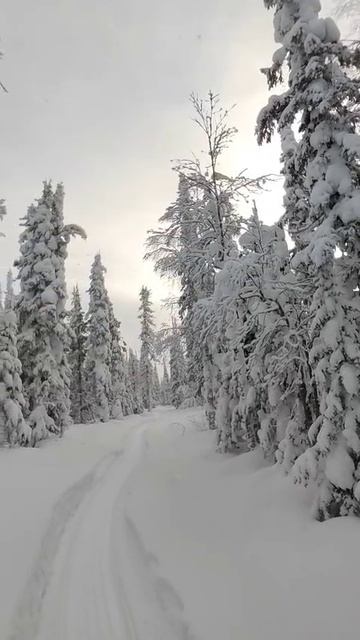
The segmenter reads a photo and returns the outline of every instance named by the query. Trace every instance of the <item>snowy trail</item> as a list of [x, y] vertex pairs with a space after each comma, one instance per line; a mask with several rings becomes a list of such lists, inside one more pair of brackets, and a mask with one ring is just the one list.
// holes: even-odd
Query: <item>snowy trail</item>
[[157, 560], [147, 551], [135, 524], [127, 514], [125, 503], [131, 476], [146, 453], [146, 430], [151, 424], [142, 424], [130, 432], [123, 449], [113, 451], [104, 456], [94, 468], [65, 492], [56, 503], [41, 545], [41, 549], [14, 615], [14, 622], [8, 640], [122, 640], [192, 640], [187, 624], [182, 620], [183, 604], [170, 583], [157, 574]]
[[56, 557], [68, 524], [88, 494], [102, 479], [121, 452], [116, 452], [105, 455], [96, 466], [80, 480], [70, 487], [60, 498], [54, 506], [53, 513], [47, 530], [43, 538], [39, 553], [19, 604], [15, 613], [13, 629], [9, 637], [13, 640], [31, 640], [37, 636], [44, 599], [51, 581]]
[[358, 557], [359, 519], [343, 518], [320, 525], [309, 517], [309, 492], [284, 479], [273, 466], [269, 467], [259, 451], [237, 456], [221, 456], [214, 452], [214, 433], [204, 430], [201, 408], [178, 411], [160, 407], [150, 414], [127, 418], [121, 422], [72, 427], [61, 441], [48, 442], [38, 449], [0, 450], [0, 502], [2, 506], [0, 529], [0, 640], [220, 640], [304, 640], [349, 640], [356, 637], [358, 601]]
[[119, 631], [122, 627], [122, 621], [110, 578], [110, 567], [109, 540], [114, 502], [127, 478], [141, 457], [143, 446], [143, 429], [135, 429], [126, 448], [106, 455], [95, 468], [66, 492], [55, 505], [52, 518], [44, 537], [39, 556], [14, 617], [15, 622], [9, 640], [53, 640], [105, 638], [110, 640], [129, 636]]

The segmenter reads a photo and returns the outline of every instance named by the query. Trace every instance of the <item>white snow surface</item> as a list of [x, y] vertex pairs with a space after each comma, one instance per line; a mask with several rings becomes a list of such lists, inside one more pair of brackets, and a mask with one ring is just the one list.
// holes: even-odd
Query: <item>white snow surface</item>
[[60, 441], [48, 440], [35, 449], [2, 449], [0, 455], [1, 526], [0, 531], [0, 639], [5, 640], [176, 640], [332, 640], [355, 638], [358, 630], [358, 544], [360, 521], [354, 518], [337, 519], [321, 524], [310, 519], [311, 491], [293, 485], [276, 467], [266, 465], [259, 451], [230, 457], [214, 452], [214, 434], [205, 430], [201, 409], [177, 410], [162, 408], [147, 414], [105, 424], [71, 427]]

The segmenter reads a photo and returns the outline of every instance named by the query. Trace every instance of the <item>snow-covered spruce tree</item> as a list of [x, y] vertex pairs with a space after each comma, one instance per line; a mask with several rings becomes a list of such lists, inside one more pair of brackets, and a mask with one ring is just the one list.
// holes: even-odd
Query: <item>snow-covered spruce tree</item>
[[69, 380], [67, 376], [68, 369], [65, 359], [64, 350], [67, 343], [67, 330], [64, 317], [64, 307], [66, 296], [64, 273], [64, 263], [67, 245], [72, 235], [86, 236], [81, 229], [74, 225], [64, 225], [63, 220], [55, 211], [55, 197], [50, 183], [44, 183], [43, 193], [37, 204], [30, 206], [23, 222], [24, 229], [20, 237], [20, 257], [15, 263], [19, 270], [20, 291], [15, 308], [17, 313], [19, 327], [18, 348], [23, 371], [22, 375], [24, 391], [29, 415], [28, 421], [33, 430], [32, 439], [33, 445], [38, 440], [47, 436], [48, 432], [61, 433], [69, 421]]
[[89, 301], [89, 306], [86, 318], [88, 333], [86, 348], [85, 370], [86, 384], [88, 421], [94, 421], [107, 422], [110, 418], [111, 388], [111, 346], [112, 342], [110, 328], [108, 296], [105, 286], [104, 278], [105, 268], [102, 263], [100, 254], [97, 254], [92, 265], [90, 276]]
[[178, 198], [162, 218], [160, 229], [150, 233], [148, 244], [149, 250], [148, 257], [155, 259], [155, 268], [163, 275], [179, 278], [181, 288], [179, 309], [189, 362], [188, 380], [196, 395], [202, 390], [209, 427], [214, 428], [219, 372], [216, 362], [216, 349], [208, 332], [208, 341], [201, 343], [195, 339], [194, 318], [197, 314], [196, 307], [206, 308], [206, 300], [213, 295], [215, 275], [222, 267], [227, 256], [236, 245], [236, 241], [241, 229], [241, 220], [236, 211], [235, 203], [238, 197], [246, 197], [260, 188], [263, 180], [248, 178], [243, 172], [233, 178], [220, 172], [221, 154], [231, 143], [236, 130], [228, 124], [228, 112], [220, 106], [218, 97], [210, 92], [207, 100], [203, 101], [195, 96], [191, 98], [195, 113], [195, 121], [205, 136], [208, 162], [204, 168], [198, 160], [179, 163], [177, 169], [179, 176]]
[[192, 323], [194, 333], [202, 347], [203, 375], [203, 385], [202, 390], [204, 411], [208, 427], [211, 431], [216, 429], [216, 420], [215, 420], [219, 387], [220, 371], [215, 361], [215, 353], [214, 355], [215, 343], [213, 337], [212, 330], [215, 321], [214, 316], [214, 308], [212, 295], [198, 301], [194, 308]]
[[[54, 389], [50, 390], [49, 399], [53, 406], [52, 412], [55, 424], [59, 425], [62, 432], [69, 424], [71, 420], [70, 411], [70, 387], [71, 373], [67, 357], [70, 346], [70, 337], [68, 331], [65, 306], [67, 298], [65, 274], [65, 261], [67, 257], [67, 247], [69, 240], [67, 232], [63, 233], [64, 227], [64, 190], [62, 184], [58, 184], [55, 190], [51, 209], [53, 230], [52, 248], [54, 253], [55, 278], [53, 284], [53, 289], [57, 297], [56, 308], [56, 314], [57, 320], [51, 340], [51, 346], [56, 361], [58, 373], [61, 379], [62, 393]], [[82, 230], [78, 229], [79, 236], [83, 234]]]
[[[222, 269], [216, 274], [214, 294], [207, 300], [201, 301], [196, 308], [194, 329], [199, 340], [211, 350], [212, 358], [208, 358], [207, 366], [204, 370], [207, 394], [205, 398], [205, 411], [210, 427], [217, 430], [217, 446], [223, 452], [236, 450], [245, 440], [251, 449], [258, 443], [257, 434], [259, 427], [258, 410], [260, 406], [258, 397], [259, 393], [253, 393], [253, 386], [249, 380], [248, 364], [249, 350], [255, 339], [254, 323], [246, 293], [249, 285], [248, 269], [255, 263], [257, 274], [258, 260], [253, 261], [251, 256], [238, 255], [238, 250], [234, 250], [226, 257]], [[250, 421], [249, 429], [245, 424]]]
[[129, 378], [129, 356], [126, 342], [121, 338], [120, 343], [123, 364], [124, 372], [124, 377], [122, 391], [122, 399], [121, 403], [122, 408], [122, 412], [124, 416], [132, 415], [134, 412], [134, 406], [133, 393]]
[[52, 260], [52, 250], [47, 246], [52, 235], [50, 202], [45, 203], [44, 195], [37, 205], [31, 205], [23, 222], [24, 230], [20, 236], [20, 257], [15, 264], [19, 268], [20, 292], [16, 307], [19, 331], [18, 340], [18, 350], [23, 369], [22, 378], [30, 424], [33, 429], [32, 439], [34, 445], [38, 439], [46, 437], [48, 431], [60, 432], [48, 411], [49, 386], [56, 375], [56, 366], [50, 346], [50, 337], [56, 315], [54, 303], [43, 298], [43, 294], [50, 288], [55, 276]]
[[[180, 216], [180, 255], [182, 266], [179, 272], [181, 289], [178, 306], [182, 329], [185, 341], [187, 370], [186, 375], [188, 390], [188, 398], [198, 402], [202, 402], [203, 372], [203, 357], [201, 344], [197, 341], [193, 329], [193, 319], [194, 307], [197, 301], [207, 296], [212, 292], [214, 278], [212, 265], [207, 264], [202, 257], [203, 242], [199, 225], [202, 211], [202, 201], [199, 197], [199, 190], [195, 188], [179, 168], [180, 172], [179, 177], [178, 204]], [[195, 258], [196, 252], [200, 249], [197, 258]]]
[[[289, 253], [283, 229], [280, 225], [266, 226], [259, 222], [256, 209], [249, 221], [247, 232], [239, 238], [246, 267], [246, 287], [239, 295], [248, 295], [248, 325], [253, 340], [246, 348], [248, 378], [252, 395], [255, 399], [259, 424], [257, 438], [267, 458], [277, 455], [287, 472], [296, 458], [307, 447], [307, 432], [315, 415], [311, 413], [313, 394], [308, 356], [307, 331], [307, 309], [302, 303], [301, 294], [294, 275], [290, 268]], [[250, 427], [248, 419], [245, 424]], [[279, 444], [281, 453], [277, 451]]]
[[[360, 373], [359, 322], [359, 267], [360, 139], [357, 132], [360, 93], [359, 82], [350, 73], [353, 68], [359, 68], [359, 54], [339, 42], [340, 33], [332, 19], [319, 18], [320, 4], [317, 0], [265, 0], [265, 7], [275, 7], [275, 40], [281, 43], [281, 49], [275, 54], [273, 67], [265, 72], [272, 88], [281, 77], [282, 65], [287, 62], [289, 69], [289, 88], [284, 94], [272, 98], [259, 116], [258, 125], [259, 142], [271, 140], [276, 124], [284, 145], [290, 128], [298, 131], [297, 141], [293, 148], [293, 169], [301, 178], [299, 192], [290, 191], [291, 206], [287, 206], [286, 217], [301, 239], [293, 264], [296, 269], [305, 271], [312, 282], [314, 292], [310, 313], [310, 356], [319, 404], [319, 414], [309, 431], [310, 447], [295, 461], [294, 478], [305, 485], [314, 480], [320, 485], [316, 505], [316, 515], [320, 519], [360, 512], [360, 414], [359, 391]], [[295, 223], [300, 203], [302, 208], [301, 225]]]
[[[203, 375], [203, 396], [208, 424], [211, 429], [216, 428], [216, 415], [222, 376], [221, 366], [224, 365], [224, 375], [229, 380], [225, 356], [227, 348], [223, 336], [215, 341], [211, 329], [214, 309], [212, 305], [215, 277], [223, 268], [226, 260], [237, 250], [237, 240], [241, 232], [242, 220], [236, 209], [236, 203], [239, 198], [246, 200], [250, 194], [259, 191], [265, 178], [251, 179], [242, 172], [233, 179], [219, 172], [222, 153], [231, 143], [236, 132], [228, 123], [228, 112], [219, 106], [218, 98], [210, 93], [208, 101], [204, 102], [195, 98], [193, 102], [196, 115], [196, 121], [205, 135], [209, 160], [209, 166], [202, 172], [199, 163], [195, 166], [191, 163], [187, 170], [188, 178], [196, 183], [197, 189], [202, 188], [201, 218], [202, 222], [201, 236], [203, 247], [202, 257], [206, 264], [212, 265], [213, 274], [212, 289], [210, 295], [199, 300], [195, 305], [193, 315], [205, 313], [204, 318], [205, 324], [202, 328]], [[224, 409], [224, 397], [221, 397], [221, 404]], [[192, 322], [193, 335], [197, 335]]]
[[170, 349], [170, 379], [171, 403], [177, 408], [179, 408], [185, 400], [187, 396], [186, 380], [187, 370], [182, 341], [180, 331], [174, 322], [173, 324], [173, 334]]
[[[233, 265], [234, 273], [222, 274], [223, 280], [228, 275], [229, 282], [228, 289], [235, 284], [235, 290], [231, 297], [238, 309], [238, 315], [243, 321], [236, 326], [227, 315], [231, 307], [227, 308], [226, 327], [225, 331], [236, 354], [240, 354], [239, 362], [246, 365], [246, 396], [242, 388], [236, 415], [232, 421], [232, 440], [236, 442], [237, 426], [242, 427], [242, 435], [251, 449], [258, 441], [267, 456], [273, 456], [279, 440], [278, 434], [290, 411], [285, 411], [279, 420], [279, 401], [282, 395], [278, 385], [273, 378], [268, 379], [267, 370], [274, 348], [276, 353], [278, 346], [273, 343], [281, 332], [283, 321], [288, 323], [289, 309], [283, 311], [288, 297], [282, 288], [278, 288], [288, 259], [288, 252], [283, 230], [275, 225], [270, 227], [262, 224], [259, 219], [256, 206], [254, 206], [252, 215], [246, 225], [246, 230], [240, 237], [240, 254]], [[233, 356], [233, 364], [237, 364], [238, 358]], [[217, 425], [219, 431], [221, 420]], [[242, 415], [240, 407], [245, 411]]]
[[[208, 342], [210, 336], [214, 347], [214, 359], [217, 370], [208, 373], [217, 397], [215, 412], [210, 414], [211, 406], [204, 407], [217, 430], [218, 448], [223, 451], [233, 451], [246, 446], [251, 449], [260, 444], [266, 456], [272, 459], [281, 441], [284, 466], [289, 465], [293, 458], [304, 450], [304, 425], [300, 415], [300, 407], [307, 413], [307, 406], [301, 392], [304, 371], [308, 379], [310, 375], [306, 358], [306, 346], [303, 342], [303, 330], [298, 326], [305, 322], [297, 303], [298, 291], [289, 267], [289, 254], [283, 229], [278, 225], [269, 226], [261, 224], [255, 206], [250, 220], [244, 221], [244, 231], [239, 238], [240, 252], [233, 250], [216, 276], [214, 295], [197, 306], [196, 333], [200, 341]], [[292, 419], [294, 424], [291, 431], [286, 429]], [[301, 402], [294, 402], [299, 395]]]
[[128, 376], [129, 368], [129, 364], [127, 351], [127, 347], [124, 341], [122, 347], [123, 351], [124, 373], [124, 393], [122, 397], [122, 411], [124, 416], [128, 416], [134, 414], [134, 404], [132, 396], [132, 392]]
[[[250, 411], [249, 398], [253, 406], [255, 398], [250, 393], [251, 386], [247, 369], [248, 348], [254, 341], [254, 327], [249, 320], [250, 312], [247, 297], [242, 295], [247, 283], [247, 263], [238, 256], [238, 250], [234, 251], [225, 259], [223, 268], [216, 274], [214, 296], [197, 304], [195, 318], [195, 330], [199, 340], [212, 350], [212, 359], [208, 358], [207, 366], [204, 370], [207, 394], [205, 398], [205, 411], [210, 427], [217, 430], [217, 446], [222, 452], [236, 450], [242, 443], [244, 438], [250, 448], [254, 447], [258, 442], [256, 435], [259, 428], [259, 422], [257, 414], [258, 404], [254, 413]], [[249, 416], [251, 425], [249, 431], [244, 426]]]
[[50, 398], [53, 404], [54, 421], [63, 429], [69, 423], [70, 413], [70, 383], [71, 373], [68, 361], [68, 355], [70, 344], [67, 321], [67, 315], [65, 307], [67, 298], [65, 274], [65, 263], [68, 253], [68, 245], [72, 236], [79, 236], [85, 239], [86, 235], [82, 228], [75, 224], [64, 225], [64, 189], [62, 184], [58, 184], [54, 193], [52, 205], [52, 221], [54, 232], [52, 246], [55, 256], [55, 275], [54, 290], [57, 296], [56, 312], [57, 316], [57, 322], [54, 334], [51, 339], [52, 349], [57, 362], [58, 371], [63, 385], [64, 393], [60, 394], [54, 393]]
[[14, 309], [16, 299], [14, 291], [14, 282], [12, 270], [10, 269], [7, 274], [7, 284], [5, 293], [4, 306], [5, 310], [10, 310]]
[[213, 270], [202, 258], [201, 240], [199, 235], [200, 213], [200, 206], [201, 202], [198, 191], [194, 188], [180, 168], [176, 168], [179, 180], [178, 191], [176, 201], [170, 205], [160, 220], [160, 228], [149, 232], [147, 245], [149, 250], [146, 257], [154, 260], [155, 270], [159, 272], [162, 277], [174, 277], [179, 280], [181, 291], [178, 306], [186, 345], [188, 370], [187, 375], [190, 392], [196, 398], [200, 398], [202, 385], [202, 355], [201, 346], [194, 338], [194, 333], [191, 326], [192, 310], [197, 300], [211, 293], [213, 285]]
[[70, 344], [69, 357], [69, 364], [71, 372], [70, 394], [71, 406], [71, 416], [74, 423], [78, 424], [86, 422], [87, 417], [86, 410], [87, 403], [86, 396], [86, 388], [84, 370], [84, 366], [86, 355], [86, 349], [87, 335], [86, 324], [82, 308], [78, 286], [76, 285], [73, 290], [71, 308], [69, 314]]
[[120, 333], [120, 322], [116, 319], [111, 301], [108, 301], [109, 311], [109, 325], [111, 338], [110, 353], [111, 396], [110, 405], [110, 414], [113, 419], [119, 419], [124, 415], [128, 415], [129, 411], [125, 377], [126, 373], [125, 368], [125, 353], [122, 339]]
[[163, 374], [160, 385], [161, 399], [161, 404], [164, 406], [171, 404], [171, 393], [170, 380], [167, 365], [164, 357], [163, 362]]
[[161, 400], [161, 395], [160, 382], [156, 365], [154, 362], [153, 369], [152, 394], [153, 400], [153, 406], [156, 406], [160, 404]]
[[140, 297], [139, 316], [141, 326], [140, 341], [141, 345], [140, 356], [140, 382], [142, 397], [142, 401], [144, 408], [150, 411], [153, 405], [153, 364], [155, 360], [155, 346], [154, 325], [152, 305], [150, 298], [150, 291], [147, 287], [143, 286], [140, 292]]
[[[17, 443], [23, 445], [29, 444], [31, 439], [31, 430], [24, 420], [23, 413], [25, 402], [22, 391], [21, 372], [21, 364], [18, 357], [17, 344], [17, 319], [12, 307], [14, 301], [12, 275], [10, 270], [7, 275], [7, 286], [5, 300], [5, 310], [1, 308], [0, 315], [0, 445], [7, 444], [13, 445]], [[3, 203], [0, 199], [0, 220], [4, 216], [6, 211]]]
[[178, 278], [181, 288], [181, 294], [178, 302], [179, 312], [183, 327], [187, 352], [190, 356], [187, 361], [189, 366], [189, 370], [187, 375], [193, 396], [197, 397], [201, 396], [202, 378], [202, 358], [201, 347], [195, 339], [191, 326], [191, 315], [194, 304], [200, 298], [208, 293], [207, 288], [208, 282], [212, 281], [211, 275], [204, 277], [203, 271], [208, 269], [204, 262], [200, 266], [200, 260], [198, 226], [199, 203], [198, 194], [193, 190], [186, 176], [177, 168], [179, 180], [178, 193], [175, 202], [171, 204], [160, 219], [160, 228], [149, 232], [147, 245], [149, 250], [146, 257], [154, 260], [156, 270], [163, 277]]
[[131, 405], [132, 409], [131, 413], [138, 414], [142, 413], [144, 410], [140, 377], [140, 368], [139, 361], [135, 353], [130, 349], [128, 359], [128, 364], [127, 381]]
[[25, 445], [30, 444], [32, 431], [24, 419], [23, 412], [25, 405], [24, 397], [22, 392], [21, 371], [21, 364], [18, 357], [17, 344], [17, 325], [15, 312], [10, 308], [0, 313], [0, 446], [5, 443], [12, 445], [18, 444]]

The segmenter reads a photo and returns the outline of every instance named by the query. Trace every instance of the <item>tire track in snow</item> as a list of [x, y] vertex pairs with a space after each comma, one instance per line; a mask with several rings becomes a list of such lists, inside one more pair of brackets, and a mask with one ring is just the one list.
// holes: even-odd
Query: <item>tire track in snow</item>
[[128, 633], [123, 640], [195, 640], [188, 624], [184, 616], [184, 605], [179, 595], [171, 583], [160, 575], [158, 558], [147, 550], [135, 522], [124, 511], [121, 496], [119, 497], [114, 514], [110, 547], [112, 556], [114, 560], [112, 568], [113, 579], [127, 624]]
[[147, 451], [146, 427], [132, 431], [121, 458], [121, 452], [110, 453], [88, 474], [64, 493], [56, 504], [37, 559], [21, 600], [15, 612], [13, 630], [7, 640], [195, 640], [184, 617], [183, 603], [173, 586], [160, 575], [158, 559], [148, 552], [136, 524], [127, 514], [125, 504], [132, 473]]
[[96, 464], [94, 468], [64, 492], [54, 505], [51, 518], [41, 543], [40, 549], [36, 558], [31, 572], [22, 595], [14, 613], [12, 630], [8, 636], [9, 640], [35, 640], [38, 633], [44, 600], [51, 581], [55, 559], [67, 526], [87, 496], [104, 477], [114, 462], [122, 455], [123, 451], [115, 451], [106, 455]]
[[[111, 558], [109, 552], [110, 531], [114, 504], [128, 477], [136, 466], [144, 452], [145, 446], [143, 429], [133, 428], [130, 433], [123, 452], [113, 452], [91, 472], [64, 494], [55, 507], [52, 519], [45, 536], [39, 556], [14, 617], [13, 630], [7, 640], [129, 640], [128, 629], [111, 578]], [[125, 454], [119, 459], [121, 453]]]

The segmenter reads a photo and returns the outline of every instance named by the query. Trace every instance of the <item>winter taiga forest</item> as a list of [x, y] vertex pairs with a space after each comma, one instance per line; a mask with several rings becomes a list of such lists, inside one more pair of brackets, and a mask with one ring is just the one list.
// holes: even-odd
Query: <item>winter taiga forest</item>
[[[161, 152], [145, 141], [153, 135], [150, 113], [170, 87], [163, 66], [169, 34], [195, 29], [198, 47], [209, 31], [198, 31], [199, 8], [176, 19], [160, 0], [154, 0], [153, 12], [135, 5], [122, 15], [130, 35], [122, 45], [129, 56], [154, 38], [149, 64], [163, 88], [145, 86], [146, 68], [140, 71], [134, 96], [121, 95], [128, 112], [117, 140], [110, 113], [100, 111], [76, 115], [81, 92], [74, 86], [76, 61], [52, 80], [54, 91], [73, 99], [69, 156], [61, 145], [61, 109], [52, 137], [46, 133], [47, 143], [64, 162], [65, 174], [50, 176], [42, 141], [29, 174], [41, 168], [44, 182], [32, 185], [36, 197], [16, 220], [18, 201], [28, 189], [15, 184], [16, 162], [9, 131], [21, 90], [6, 73], [6, 59], [32, 35], [21, 24], [8, 52], [4, 33], [0, 101], [4, 108], [4, 169], [0, 205], [2, 255], [0, 301], [0, 565], [0, 637], [6, 640], [239, 640], [351, 639], [357, 635], [357, 546], [360, 518], [360, 0], [260, 0], [244, 10], [242, 27], [248, 34], [235, 105], [223, 97], [224, 70], [181, 56], [182, 38], [168, 49], [170, 76], [176, 79], [175, 47], [190, 78], [208, 75], [214, 89], [182, 96], [190, 117], [184, 125], [174, 97], [157, 107]], [[119, 173], [115, 216], [87, 207], [88, 198], [101, 199], [96, 175], [89, 171], [84, 184], [84, 205], [77, 219], [64, 175], [73, 186], [76, 157], [97, 164], [99, 186], [106, 184], [103, 155], [116, 174], [113, 150], [123, 143]], [[72, 22], [64, 38], [88, 38], [87, 24], [101, 34], [104, 6], [92, 0], [87, 22]], [[234, 0], [226, 0], [221, 9], [208, 5], [214, 28], [229, 25], [229, 37], [236, 33]], [[132, 132], [132, 109], [145, 152], [131, 175], [132, 151], [126, 146], [125, 123]], [[166, 191], [173, 190], [168, 200], [154, 176], [154, 162], [179, 143], [178, 159], [168, 158]], [[82, 14], [65, 0], [55, 0], [44, 9], [44, 19]], [[39, 110], [29, 121], [16, 123], [12, 141], [38, 136], [34, 119], [43, 119]], [[121, 86], [124, 60], [113, 47], [105, 74], [118, 72]], [[167, 126], [167, 109], [173, 98], [179, 125]], [[141, 198], [149, 202], [149, 214], [136, 214]], [[181, 137], [191, 135], [191, 150], [184, 156]], [[272, 37], [257, 47], [263, 23]], [[19, 242], [12, 260], [9, 253], [15, 227]], [[109, 33], [117, 41], [116, 15], [115, 7]], [[16, 30], [12, 5], [5, 26]], [[123, 184], [134, 193], [134, 205], [124, 197]], [[135, 92], [149, 91], [148, 109]], [[54, 59], [62, 68], [54, 30]], [[81, 137], [93, 131], [81, 152]], [[250, 87], [261, 78], [262, 93]], [[102, 56], [101, 38], [94, 46]], [[28, 106], [33, 95], [27, 86]]]

